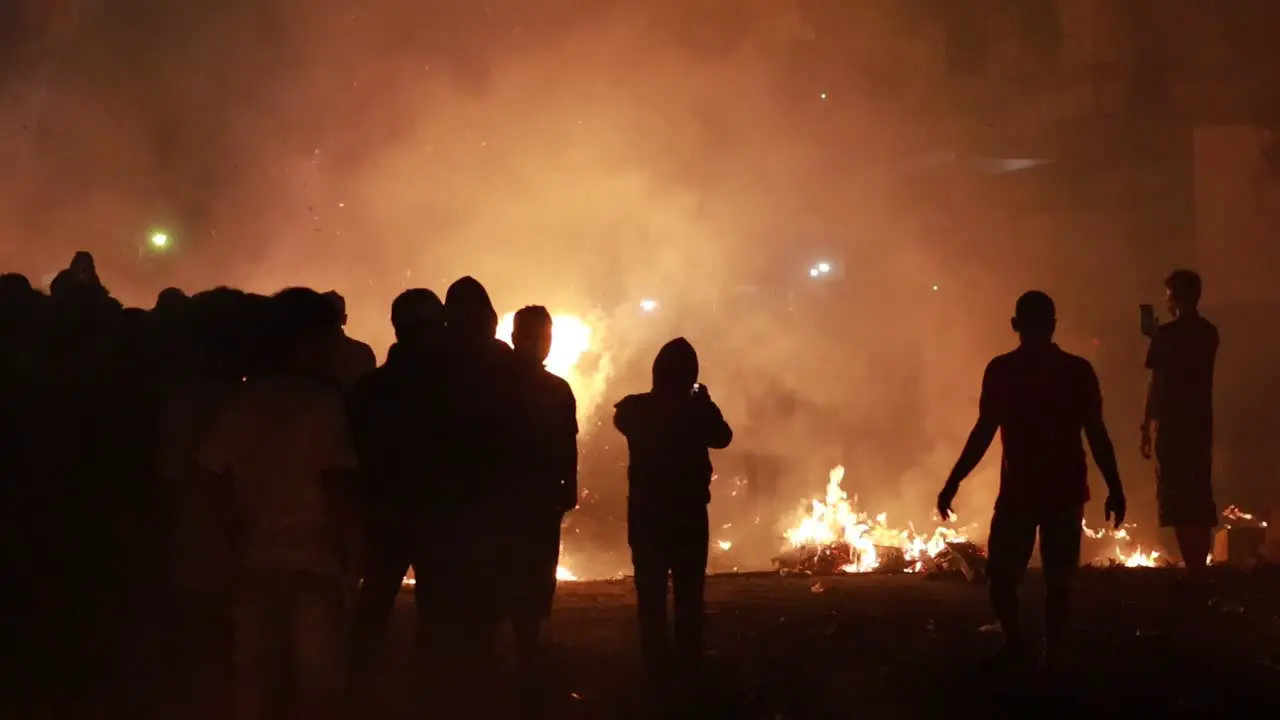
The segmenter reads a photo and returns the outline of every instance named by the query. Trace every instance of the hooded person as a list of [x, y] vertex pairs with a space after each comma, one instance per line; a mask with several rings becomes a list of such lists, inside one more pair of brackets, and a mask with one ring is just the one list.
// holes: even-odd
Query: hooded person
[[[653, 388], [648, 392], [626, 396], [615, 407], [614, 425], [627, 439], [629, 454], [628, 477], [628, 540], [632, 551], [642, 654], [650, 681], [661, 681], [673, 670], [696, 671], [702, 656], [703, 596], [709, 541], [708, 514], [712, 468], [709, 450], [726, 448], [732, 440], [732, 431], [704, 385], [698, 384], [699, 362], [693, 346], [682, 337], [664, 344], [653, 364]], [[666, 613], [668, 577], [674, 593], [674, 648]]]
[[430, 626], [427, 631], [441, 713], [466, 710], [483, 715], [468, 706], [478, 697], [486, 697], [496, 635], [507, 601], [508, 587], [494, 563], [505, 554], [509, 540], [505, 517], [513, 475], [511, 453], [515, 438], [514, 359], [512, 348], [496, 338], [497, 314], [485, 288], [472, 277], [464, 277], [451, 285], [445, 297], [445, 330], [440, 377], [441, 403], [440, 436], [443, 460], [440, 484], [430, 512], [430, 552], [440, 566], [450, 567], [450, 582], [433, 584], [428, 591]]

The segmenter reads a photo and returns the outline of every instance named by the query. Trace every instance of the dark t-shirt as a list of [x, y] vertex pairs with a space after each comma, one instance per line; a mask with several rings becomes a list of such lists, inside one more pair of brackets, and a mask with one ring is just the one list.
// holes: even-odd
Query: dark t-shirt
[[513, 497], [532, 506], [562, 510], [572, 509], [577, 500], [577, 437], [579, 432], [575, 397], [569, 384], [540, 365], [516, 359], [514, 388], [518, 399], [516, 437], [516, 453], [520, 471]]
[[1096, 375], [1089, 361], [1052, 346], [1043, 350], [1018, 349], [990, 361], [984, 376], [980, 410], [981, 415], [996, 422], [1000, 428], [1003, 450], [998, 504], [1031, 510], [1054, 510], [1082, 504], [1089, 500], [1086, 459], [1081, 435], [1087, 422], [1101, 413], [1101, 393]]
[[1146, 360], [1146, 367], [1151, 370], [1159, 390], [1157, 397], [1158, 406], [1153, 408], [1153, 415], [1165, 433], [1186, 431], [1212, 433], [1212, 398], [1214, 370], [1219, 340], [1218, 331], [1214, 325], [1200, 316], [1183, 317], [1160, 326], [1151, 341]]

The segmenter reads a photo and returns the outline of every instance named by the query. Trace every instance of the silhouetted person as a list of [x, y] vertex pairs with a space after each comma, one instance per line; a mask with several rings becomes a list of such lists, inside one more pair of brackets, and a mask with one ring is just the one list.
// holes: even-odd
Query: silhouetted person
[[331, 303], [334, 315], [334, 328], [337, 346], [333, 352], [328, 375], [338, 381], [345, 390], [350, 390], [359, 378], [373, 371], [377, 366], [376, 356], [370, 346], [363, 342], [348, 336], [345, 331], [348, 319], [345, 299], [335, 291], [325, 292], [325, 298]]
[[[707, 506], [710, 501], [711, 462], [708, 450], [727, 448], [734, 434], [704, 385], [697, 385], [699, 367], [697, 355], [689, 341], [679, 337], [663, 346], [653, 363], [653, 390], [623, 398], [615, 407], [614, 425], [627, 439], [629, 451], [628, 482], [628, 538], [632, 553], [643, 658], [650, 681], [662, 682], [674, 668], [694, 672], [700, 664], [703, 650], [703, 599], [709, 540]], [[674, 657], [666, 610], [668, 577], [674, 592]]]
[[239, 571], [232, 600], [234, 717], [244, 720], [279, 716], [274, 702], [283, 687], [292, 687], [291, 709], [295, 717], [330, 717], [345, 684], [343, 608], [351, 562], [349, 513], [356, 462], [340, 388], [323, 376], [332, 358], [332, 307], [318, 292], [289, 288], [271, 299], [277, 353], [274, 362], [249, 378], [218, 412], [200, 450], [200, 466], [222, 482], [225, 507], [239, 556]]
[[538, 688], [543, 663], [541, 631], [549, 616], [555, 591], [561, 528], [564, 514], [576, 507], [578, 467], [576, 401], [569, 384], [543, 367], [552, 343], [552, 317], [543, 306], [529, 306], [515, 313], [512, 336], [515, 355], [515, 394], [518, 399], [516, 484], [507, 502], [513, 502], [511, 556], [513, 597], [510, 612], [526, 694]]
[[938, 512], [947, 519], [960, 484], [982, 459], [999, 429], [1003, 446], [1000, 487], [989, 535], [988, 579], [992, 604], [1004, 632], [1006, 645], [1000, 659], [1021, 662], [1027, 650], [1020, 620], [1018, 588], [1031, 557], [1038, 532], [1046, 592], [1046, 667], [1055, 668], [1061, 661], [1068, 628], [1070, 591], [1080, 563], [1083, 512], [1089, 497], [1086, 460], [1081, 438], [1082, 431], [1109, 490], [1105, 513], [1118, 529], [1125, 518], [1126, 505], [1113, 448], [1103, 421], [1101, 391], [1094, 371], [1089, 361], [1061, 350], [1052, 340], [1057, 325], [1053, 299], [1040, 291], [1030, 291], [1019, 297], [1011, 325], [1020, 338], [1019, 348], [991, 360], [984, 374], [977, 421], [938, 499]]
[[68, 267], [57, 273], [50, 285], [50, 295], [61, 302], [86, 305], [109, 304], [115, 309], [119, 309], [120, 305], [112, 299], [100, 279], [96, 269], [96, 264], [92, 255], [86, 251], [78, 251], [74, 255]]
[[490, 685], [495, 637], [504, 612], [507, 579], [494, 570], [510, 550], [504, 501], [515, 481], [510, 450], [514, 446], [513, 351], [507, 344], [495, 338], [498, 317], [485, 288], [473, 278], [465, 277], [450, 285], [445, 300], [446, 332], [445, 368], [442, 377], [443, 398], [442, 445], [445, 449], [445, 470], [427, 530], [435, 563], [450, 570], [449, 581], [429, 584], [432, 621], [428, 632], [435, 663], [432, 688], [441, 692], [445, 715], [461, 712], [483, 716], [473, 703], [495, 699], [486, 694]]
[[358, 691], [366, 690], [373, 676], [396, 598], [409, 568], [413, 566], [420, 632], [425, 632], [428, 619], [420, 615], [428, 609], [433, 567], [423, 532], [429, 521], [429, 509], [442, 478], [443, 451], [440, 446], [442, 406], [438, 387], [443, 361], [444, 308], [438, 297], [428, 289], [409, 289], [399, 295], [391, 306], [391, 319], [396, 339], [383, 366], [357, 381], [348, 403], [364, 487], [365, 565], [353, 626], [352, 669]]
[[1174, 529], [1180, 552], [1192, 579], [1202, 579], [1211, 547], [1211, 535], [1219, 520], [1211, 483], [1213, 432], [1212, 398], [1215, 362], [1220, 339], [1216, 327], [1198, 313], [1202, 285], [1200, 275], [1190, 270], [1176, 270], [1166, 280], [1167, 307], [1175, 320], [1159, 327], [1151, 340], [1145, 366], [1151, 371], [1141, 441], [1142, 455], [1156, 460], [1158, 508], [1160, 525]]

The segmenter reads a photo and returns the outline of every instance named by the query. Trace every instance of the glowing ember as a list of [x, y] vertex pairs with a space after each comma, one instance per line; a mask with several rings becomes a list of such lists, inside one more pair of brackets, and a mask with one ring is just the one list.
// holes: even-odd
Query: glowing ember
[[558, 566], [556, 569], [556, 578], [557, 582], [570, 582], [577, 581], [579, 578], [566, 568], [562, 566]]
[[925, 561], [938, 555], [951, 542], [968, 542], [961, 530], [940, 526], [928, 533], [918, 533], [910, 523], [906, 529], [889, 527], [885, 513], [871, 516], [855, 509], [856, 498], [852, 502], [842, 486], [845, 471], [842, 465], [830, 470], [825, 500], [814, 499], [806, 516], [784, 534], [793, 548], [847, 549], [850, 561], [841, 565], [838, 571], [848, 573], [862, 573], [889, 569], [884, 566], [887, 554], [901, 554], [904, 572], [917, 572], [924, 569]]
[[1255, 525], [1262, 528], [1268, 527], [1267, 522], [1257, 520], [1254, 515], [1244, 512], [1236, 506], [1230, 504], [1223, 513], [1223, 517], [1226, 521], [1226, 525], [1230, 528], [1232, 522], [1242, 523], [1246, 525]]

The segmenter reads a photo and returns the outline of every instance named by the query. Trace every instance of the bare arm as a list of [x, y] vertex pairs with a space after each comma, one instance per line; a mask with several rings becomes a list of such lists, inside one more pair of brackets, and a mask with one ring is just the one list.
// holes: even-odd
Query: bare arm
[[1084, 429], [1085, 435], [1095, 462], [1099, 469], [1110, 493], [1115, 496], [1123, 496], [1123, 490], [1114, 449], [1103, 418], [1102, 401], [1099, 382], [1091, 366], [1088, 373], [1088, 401]]
[[1159, 411], [1164, 401], [1165, 388], [1163, 367], [1166, 341], [1158, 329], [1150, 342], [1145, 362], [1145, 366], [1150, 372], [1147, 386], [1142, 427], [1144, 436], [1155, 430], [1159, 419]]
[[949, 476], [945, 487], [953, 492], [973, 471], [982, 460], [990, 446], [999, 427], [999, 421], [996, 409], [996, 401], [992, 365], [989, 365], [984, 375], [981, 395], [979, 403], [979, 416], [971, 431], [964, 447]]

